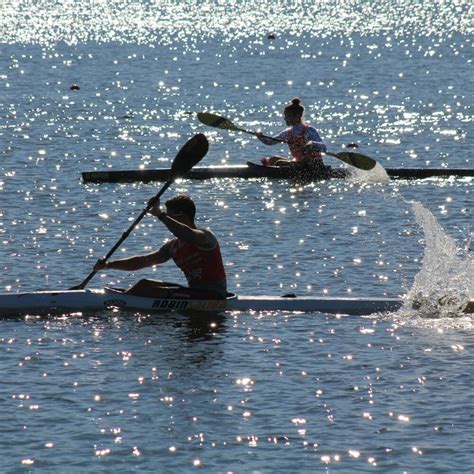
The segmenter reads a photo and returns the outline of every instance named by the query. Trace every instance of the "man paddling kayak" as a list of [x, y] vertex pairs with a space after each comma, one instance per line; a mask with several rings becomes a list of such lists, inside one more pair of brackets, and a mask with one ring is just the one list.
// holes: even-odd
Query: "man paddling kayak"
[[[127, 292], [138, 296], [175, 297], [186, 295], [193, 297], [201, 297], [222, 299], [226, 298], [227, 290], [226, 275], [218, 241], [210, 230], [196, 227], [195, 220], [196, 207], [192, 199], [185, 195], [178, 195], [165, 202], [166, 212], [161, 211], [159, 200], [154, 202], [150, 212], [160, 220], [173, 234], [176, 238], [165, 243], [159, 250], [145, 255], [107, 261], [99, 260], [94, 267], [95, 271], [110, 269], [133, 271], [160, 264], [172, 259], [183, 272], [188, 282], [189, 287], [171, 283], [146, 279], [142, 279], [130, 288]], [[149, 203], [153, 202], [155, 197]]]
[[289, 127], [273, 137], [266, 137], [262, 134], [258, 132], [257, 136], [261, 142], [267, 145], [274, 145], [283, 142], [288, 143], [292, 158], [291, 160], [282, 157], [274, 156], [262, 159], [262, 164], [274, 166], [286, 166], [294, 164], [308, 165], [315, 168], [323, 168], [324, 164], [321, 156], [321, 152], [326, 152], [326, 146], [315, 128], [303, 122], [304, 107], [297, 96], [284, 108], [284, 118], [286, 123]]

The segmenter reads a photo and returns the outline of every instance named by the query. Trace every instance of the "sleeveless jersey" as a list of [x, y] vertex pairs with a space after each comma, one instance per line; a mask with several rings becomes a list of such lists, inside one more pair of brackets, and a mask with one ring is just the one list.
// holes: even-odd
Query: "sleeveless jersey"
[[311, 149], [305, 149], [305, 145], [307, 144], [306, 133], [309, 125], [303, 125], [303, 128], [300, 134], [295, 134], [293, 128], [288, 129], [288, 138], [287, 142], [292, 156], [295, 160], [295, 161], [300, 163], [308, 161], [321, 161], [322, 159], [321, 152], [317, 150]]
[[226, 281], [226, 275], [220, 250], [220, 247], [217, 241], [215, 247], [209, 250], [200, 248], [179, 239], [174, 239], [171, 248], [171, 256], [175, 263], [183, 272], [187, 280], [190, 287], [207, 287], [211, 284], [216, 283], [221, 283]]

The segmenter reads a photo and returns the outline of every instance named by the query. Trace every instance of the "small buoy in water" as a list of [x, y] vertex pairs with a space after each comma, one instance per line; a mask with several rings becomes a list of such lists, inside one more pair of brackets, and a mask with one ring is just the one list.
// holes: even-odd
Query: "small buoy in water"
[[271, 33], [267, 35], [267, 39], [272, 40], [276, 39], [276, 38], [275, 34]]
[[356, 143], [350, 143], [345, 146], [348, 148], [358, 148], [358, 144]]
[[80, 89], [79, 85], [75, 84], [73, 84], [72, 86], [71, 84], [70, 90], [76, 91], [80, 90]]

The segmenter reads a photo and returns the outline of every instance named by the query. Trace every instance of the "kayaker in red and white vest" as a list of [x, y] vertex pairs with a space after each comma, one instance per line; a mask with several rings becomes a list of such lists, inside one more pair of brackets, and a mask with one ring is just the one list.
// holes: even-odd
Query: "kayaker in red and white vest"
[[104, 262], [99, 260], [93, 270], [114, 269], [128, 271], [133, 271], [160, 264], [172, 259], [183, 272], [188, 282], [188, 287], [177, 284], [147, 279], [142, 279], [130, 288], [127, 292], [135, 295], [157, 297], [180, 297], [180, 295], [189, 295], [196, 298], [225, 298], [227, 293], [226, 274], [218, 241], [210, 230], [196, 227], [195, 222], [196, 207], [191, 198], [185, 195], [178, 195], [165, 202], [166, 212], [161, 211], [159, 201], [154, 202], [150, 212], [160, 220], [172, 233], [176, 238], [168, 241], [158, 250], [148, 254]]
[[260, 133], [256, 134], [260, 141], [267, 145], [273, 145], [285, 142], [288, 144], [292, 158], [291, 160], [277, 156], [266, 157], [261, 160], [264, 165], [279, 166], [286, 166], [296, 164], [316, 166], [324, 166], [321, 155], [322, 152], [326, 152], [326, 146], [315, 128], [303, 122], [304, 107], [301, 104], [299, 97], [295, 97], [284, 109], [284, 118], [286, 123], [289, 127], [273, 137], [266, 137]]

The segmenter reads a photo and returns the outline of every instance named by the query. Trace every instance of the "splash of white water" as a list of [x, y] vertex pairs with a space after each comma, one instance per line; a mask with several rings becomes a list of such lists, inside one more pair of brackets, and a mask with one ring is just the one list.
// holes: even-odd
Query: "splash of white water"
[[368, 171], [361, 170], [356, 168], [352, 168], [348, 180], [354, 183], [381, 183], [389, 181], [390, 179], [383, 166], [378, 162], [375, 167]]
[[416, 276], [412, 287], [407, 296], [407, 303], [401, 311], [409, 313], [413, 303], [417, 308], [417, 316], [446, 317], [461, 316], [466, 303], [472, 300], [474, 295], [474, 259], [469, 250], [469, 244], [464, 248], [459, 248], [451, 237], [447, 235], [431, 212], [418, 202], [412, 202], [412, 208], [417, 222], [423, 230], [425, 237], [425, 247], [421, 270]]

